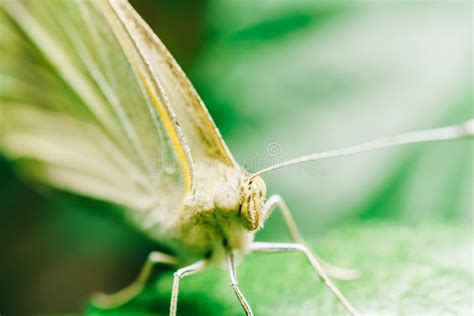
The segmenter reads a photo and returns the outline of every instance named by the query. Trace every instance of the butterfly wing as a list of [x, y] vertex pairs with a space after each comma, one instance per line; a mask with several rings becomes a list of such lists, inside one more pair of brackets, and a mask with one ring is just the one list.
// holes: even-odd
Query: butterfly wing
[[5, 0], [0, 11], [0, 126], [2, 133], [0, 148], [9, 157], [16, 160], [36, 179], [52, 186], [141, 210], [156, 209], [174, 213], [181, 206], [184, 196], [193, 189], [194, 171], [187, 144], [169, 102], [156, 79], [155, 69], [151, 67], [144, 54], [137, 47], [122, 23], [108, 3], [96, 1], [35, 1]]
[[[128, 34], [127, 36], [132, 39], [135, 46], [140, 52], [153, 72], [155, 81], [161, 88], [162, 92], [168, 101], [179, 122], [190, 149], [191, 155], [195, 161], [199, 160], [220, 162], [229, 167], [237, 167], [237, 164], [232, 156], [202, 101], [192, 85], [177, 63], [160, 40], [129, 4], [126, 0], [103, 2], [104, 7], [108, 6]], [[110, 11], [104, 8], [104, 12]]]

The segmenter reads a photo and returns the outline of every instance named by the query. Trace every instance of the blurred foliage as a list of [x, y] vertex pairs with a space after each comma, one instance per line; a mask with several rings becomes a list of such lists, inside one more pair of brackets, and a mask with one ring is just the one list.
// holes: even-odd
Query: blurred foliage
[[[472, 83], [472, 4], [468, 1], [451, 3], [418, 1], [378, 3], [341, 1], [197, 1], [132, 1], [136, 8], [149, 22], [190, 76], [204, 100], [237, 160], [252, 170], [298, 155], [344, 146], [394, 133], [454, 123], [473, 116]], [[458, 141], [450, 143], [421, 145], [323, 162], [282, 171], [266, 176], [270, 193], [279, 193], [286, 199], [304, 233], [323, 257], [337, 264], [362, 269], [362, 279], [339, 283], [343, 291], [364, 312], [392, 314], [453, 314], [472, 313], [472, 268], [473, 162], [471, 142]], [[133, 278], [153, 244], [136, 233], [102, 216], [107, 205], [38, 188], [30, 189], [19, 180], [8, 163], [0, 160], [0, 230], [4, 260], [0, 261], [0, 313], [23, 314], [79, 310], [91, 291], [119, 289]], [[238, 268], [242, 287], [258, 315], [321, 314], [340, 313], [340, 307], [319, 282], [308, 277], [312, 273], [302, 257], [292, 254], [252, 257]], [[227, 273], [213, 269], [182, 282], [179, 311], [200, 314], [242, 314], [229, 286]], [[170, 273], [158, 279], [144, 294], [123, 308], [120, 312], [167, 312], [171, 285]], [[270, 219], [260, 237], [266, 240], [281, 240], [285, 234], [281, 218]], [[86, 312], [99, 312], [88, 306]]]
[[[472, 72], [471, 3], [450, 3], [405, 1], [375, 4], [341, 1], [213, 1], [209, 11], [209, 27], [213, 36], [193, 74], [198, 88], [225, 133], [227, 142], [238, 160], [254, 170], [291, 157], [345, 146], [387, 135], [459, 122], [473, 116], [472, 87]], [[282, 194], [294, 209], [305, 234], [312, 234], [328, 225], [337, 225], [345, 218], [387, 217], [412, 222], [429, 219], [461, 221], [472, 219], [472, 142], [419, 145], [321, 162], [280, 171], [266, 177], [270, 191]], [[278, 154], [268, 154], [271, 144], [277, 144], [281, 150]]]
[[[360, 268], [361, 278], [351, 281], [339, 281], [338, 286], [364, 315], [466, 315], [472, 310], [473, 279], [470, 254], [472, 250], [472, 237], [469, 230], [437, 225], [416, 228], [377, 222], [369, 222], [362, 225], [351, 226], [336, 230], [312, 243], [314, 249], [320, 250], [320, 254], [338, 264]], [[282, 254], [261, 254], [248, 256], [239, 269], [240, 285], [253, 307], [256, 315], [347, 315], [327, 289], [318, 279], [304, 257], [298, 253]], [[178, 312], [182, 315], [243, 315], [242, 310], [230, 286], [227, 272], [216, 267], [182, 281]], [[122, 315], [156, 312], [160, 315], [167, 315], [172, 282], [172, 274], [162, 274], [141, 295], [118, 310], [108, 312], [88, 306], [86, 313], [101, 315], [112, 315], [118, 312]]]

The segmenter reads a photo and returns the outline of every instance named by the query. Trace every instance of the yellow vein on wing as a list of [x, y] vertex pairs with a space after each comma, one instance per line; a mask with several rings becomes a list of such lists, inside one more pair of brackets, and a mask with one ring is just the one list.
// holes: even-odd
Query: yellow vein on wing
[[[154, 74], [147, 60], [136, 43], [136, 38], [129, 31], [126, 24], [121, 15], [121, 12], [117, 11], [112, 3], [99, 2], [99, 4], [104, 7], [104, 12], [110, 23], [116, 25], [115, 29], [116, 35], [127, 54], [131, 64], [133, 65], [143, 89], [145, 89], [149, 100], [151, 101], [156, 113], [163, 125], [164, 129], [169, 137], [181, 170], [185, 191], [189, 192], [193, 191], [194, 168], [186, 142], [174, 115], [167, 103], [166, 98], [162, 95], [159, 83]], [[113, 17], [109, 15], [112, 10]], [[126, 36], [121, 32], [126, 32]]]

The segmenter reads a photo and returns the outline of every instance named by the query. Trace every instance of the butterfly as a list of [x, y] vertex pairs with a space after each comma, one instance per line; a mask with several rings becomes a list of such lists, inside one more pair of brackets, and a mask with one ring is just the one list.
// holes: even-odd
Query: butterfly
[[[278, 195], [267, 196], [263, 174], [286, 166], [411, 143], [472, 137], [474, 133], [473, 121], [453, 126], [398, 135], [346, 148], [295, 158], [252, 173], [238, 164], [227, 147], [201, 99], [179, 66], [156, 35], [125, 0], [83, 1], [30, 1], [8, 0], [3, 2], [1, 33], [4, 40], [16, 44], [2, 48], [2, 90], [0, 96], [0, 127], [2, 131], [1, 150], [12, 160], [24, 166], [31, 178], [57, 188], [121, 205], [130, 224], [157, 242], [173, 250], [174, 256], [155, 251], [151, 253], [136, 280], [128, 287], [113, 295], [98, 294], [93, 299], [94, 304], [103, 308], [115, 308], [129, 301], [143, 289], [154, 265], [164, 263], [179, 267], [174, 275], [169, 315], [177, 314], [180, 279], [196, 273], [217, 262], [226, 262], [232, 287], [245, 313], [253, 316], [253, 310], [239, 287], [235, 262], [249, 253], [298, 252], [304, 255], [315, 272], [350, 313], [357, 316], [358, 311], [332, 282], [331, 277], [349, 279], [357, 276], [355, 271], [334, 267], [323, 261], [304, 241], [285, 201]], [[254, 242], [255, 234], [276, 209], [283, 215], [293, 243], [272, 243]]]

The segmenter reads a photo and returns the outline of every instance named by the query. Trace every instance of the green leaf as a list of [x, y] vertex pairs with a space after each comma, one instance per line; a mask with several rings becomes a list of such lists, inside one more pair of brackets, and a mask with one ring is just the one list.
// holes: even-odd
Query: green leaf
[[[465, 229], [436, 225], [416, 227], [400, 226], [390, 223], [373, 222], [366, 224], [358, 224], [337, 230], [311, 243], [321, 256], [338, 265], [360, 269], [361, 278], [351, 281], [336, 281], [348, 298], [363, 314], [384, 315], [456, 315], [473, 313], [472, 300], [474, 280], [473, 267], [472, 231]], [[301, 254], [288, 253], [284, 254], [261, 254], [248, 256], [239, 267], [238, 272], [241, 287], [254, 309], [256, 315], [327, 315], [346, 314], [341, 306], [317, 278]], [[227, 272], [217, 267], [213, 267], [200, 274], [182, 280], [177, 313], [183, 315], [243, 315], [242, 311], [231, 289]], [[172, 277], [171, 273], [161, 273], [159, 278], [151, 283], [141, 295], [118, 310], [104, 311], [87, 306], [85, 313], [102, 315], [119, 313], [123, 314], [158, 313], [166, 316], [168, 310]]]

